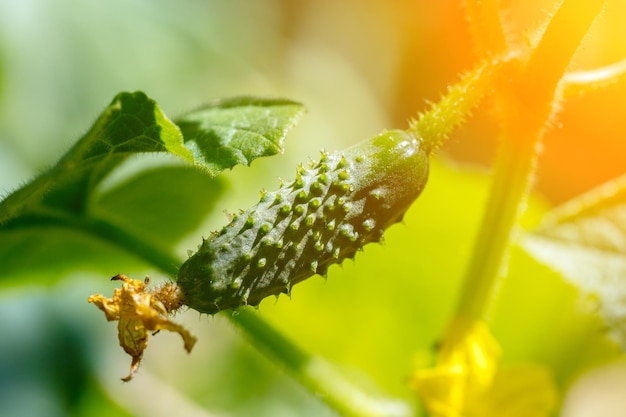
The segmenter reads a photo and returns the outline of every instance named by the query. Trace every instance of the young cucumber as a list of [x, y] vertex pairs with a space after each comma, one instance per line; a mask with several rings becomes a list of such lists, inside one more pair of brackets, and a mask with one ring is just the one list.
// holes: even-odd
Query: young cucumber
[[325, 275], [329, 266], [350, 258], [367, 243], [380, 241], [386, 228], [402, 219], [403, 215], [425, 186], [429, 172], [428, 155], [419, 139], [404, 131], [389, 131], [339, 153], [322, 152], [320, 161], [307, 168], [299, 167], [294, 181], [282, 185], [277, 192], [263, 192], [259, 203], [238, 215], [226, 226], [203, 241], [198, 251], [181, 266], [177, 280], [186, 305], [201, 312], [212, 314], [225, 309], [233, 309], [243, 305], [257, 305], [267, 296], [289, 292], [293, 285], [316, 274]]

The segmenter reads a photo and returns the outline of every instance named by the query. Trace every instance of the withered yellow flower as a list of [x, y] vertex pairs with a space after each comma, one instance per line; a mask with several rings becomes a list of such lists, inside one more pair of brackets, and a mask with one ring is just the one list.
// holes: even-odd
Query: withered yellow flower
[[144, 352], [147, 346], [149, 333], [153, 333], [163, 330], [167, 330], [179, 333], [183, 339], [185, 348], [189, 353], [196, 342], [196, 338], [180, 325], [169, 320], [168, 315], [182, 306], [181, 296], [175, 283], [168, 283], [156, 289], [147, 288], [148, 278], [143, 281], [131, 279], [123, 275], [115, 275], [112, 280], [122, 280], [122, 288], [115, 289], [113, 298], [107, 298], [99, 294], [93, 295], [88, 298], [88, 302], [93, 303], [104, 312], [108, 321], [118, 321], [118, 336], [120, 345], [132, 358], [129, 374], [121, 380], [130, 381], [139, 367]]

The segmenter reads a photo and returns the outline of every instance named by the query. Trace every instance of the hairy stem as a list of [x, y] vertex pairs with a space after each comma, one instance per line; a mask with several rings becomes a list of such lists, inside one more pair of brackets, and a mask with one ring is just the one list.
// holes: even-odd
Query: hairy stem
[[43, 195], [56, 184], [55, 178], [64, 174], [63, 167], [57, 165], [50, 169], [46, 172], [36, 177], [31, 181], [13, 192], [0, 201], [0, 225], [4, 224], [24, 211], [25, 206], [33, 205], [40, 201]]
[[482, 62], [467, 73], [463, 75], [459, 82], [449, 87], [446, 95], [441, 98], [439, 102], [433, 104], [429, 110], [420, 115], [418, 119], [410, 122], [410, 126], [407, 131], [415, 134], [422, 139], [425, 150], [429, 154], [442, 146], [452, 131], [458, 126], [462, 124], [470, 113], [479, 103], [489, 88], [494, 85], [494, 80], [507, 61], [502, 59], [495, 60], [488, 62]]
[[541, 41], [516, 79], [498, 98], [502, 113], [503, 123], [501, 145], [495, 166], [494, 180], [479, 234], [467, 273], [458, 308], [459, 315], [474, 319], [483, 318], [499, 278], [503, 274], [512, 235], [524, 206], [534, 170], [538, 147], [547, 125], [557, 108], [556, 87], [579, 44], [602, 7], [604, 0], [593, 0], [582, 2], [575, 0], [565, 0], [548, 26]]
[[496, 2], [495, 0], [468, 0], [466, 4], [471, 27], [479, 52], [485, 56], [473, 69], [466, 73], [462, 74], [460, 81], [448, 87], [447, 93], [437, 102], [432, 104], [429, 110], [419, 115], [418, 120], [412, 120], [407, 131], [415, 134], [423, 140], [424, 149], [430, 154], [442, 146], [455, 128], [462, 124], [490, 89], [494, 87], [503, 72], [508, 71], [508, 67], [517, 57], [516, 53], [504, 53], [506, 44], [501, 25]]

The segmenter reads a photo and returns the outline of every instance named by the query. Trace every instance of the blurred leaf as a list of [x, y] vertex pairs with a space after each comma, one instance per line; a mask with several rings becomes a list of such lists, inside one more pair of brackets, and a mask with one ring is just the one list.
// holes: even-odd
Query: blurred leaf
[[115, 399], [109, 397], [95, 379], [93, 373], [94, 364], [101, 360], [98, 355], [99, 338], [106, 339], [106, 335], [93, 323], [101, 323], [96, 314], [84, 314], [89, 311], [84, 292], [90, 287], [80, 287], [76, 282], [85, 282], [82, 277], [74, 281], [44, 289], [33, 286], [24, 291], [14, 291], [3, 294], [0, 304], [0, 327], [2, 334], [0, 341], [0, 408], [3, 416], [24, 417], [43, 415], [52, 417], [61, 416], [104, 416], [131, 417], [117, 403]]
[[4, 415], [23, 417], [37, 415], [61, 416], [70, 414], [80, 401], [89, 381], [88, 353], [85, 348], [84, 337], [69, 323], [63, 319], [46, 294], [33, 291], [36, 295], [23, 293], [14, 299], [4, 298], [0, 306], [0, 325], [3, 335], [0, 341], [0, 398]]
[[24, 285], [35, 282], [41, 284], [53, 284], [64, 277], [69, 272], [78, 270], [103, 272], [107, 276], [122, 272], [126, 272], [148, 267], [145, 262], [134, 255], [100, 239], [96, 236], [61, 226], [43, 225], [34, 225], [30, 227], [23, 227], [13, 230], [0, 230], [0, 237], [0, 286]]
[[607, 253], [620, 254], [626, 256], [626, 175], [602, 185], [566, 203], [547, 214], [541, 226], [536, 231], [537, 235]]
[[568, 281], [576, 285], [583, 293], [596, 295], [600, 314], [613, 335], [626, 350], [626, 175], [607, 183], [558, 207], [547, 215], [544, 222], [534, 233], [523, 240], [523, 247], [538, 260], [561, 274]]
[[[89, 208], [89, 216], [103, 220], [152, 242], [155, 246], [169, 249], [182, 238], [197, 228], [213, 209], [223, 188], [222, 182], [217, 179], [212, 179], [193, 167], [185, 166], [168, 166], [142, 172], [95, 197]], [[10, 230], [0, 230], [0, 263], [4, 266], [0, 271], [0, 280], [19, 277], [22, 284], [25, 274], [35, 277], [41, 282], [52, 283], [66, 271], [80, 269], [103, 272], [110, 275], [140, 267], [146, 267], [145, 263], [131, 253], [124, 253], [123, 249], [90, 234], [87, 230], [69, 229], [53, 222], [35, 222], [26, 220]]]
[[626, 255], [613, 253], [540, 236], [529, 236], [522, 240], [523, 247], [537, 260], [562, 275], [563, 279], [575, 285], [585, 294], [594, 294], [596, 307], [604, 322], [613, 337], [622, 344], [623, 349], [626, 349]]
[[81, 416], [96, 417], [135, 417], [129, 410], [124, 409], [118, 402], [116, 398], [112, 398], [98, 385], [97, 381], [90, 380], [84, 391], [80, 402], [77, 407], [73, 410], [73, 415], [77, 417]]
[[189, 166], [167, 166], [142, 172], [100, 195], [91, 204], [91, 215], [108, 221], [143, 237], [147, 240], [166, 247], [170, 247], [188, 234], [197, 229], [201, 223], [213, 210], [224, 188], [222, 180], [210, 178], [199, 170]]
[[609, 360], [619, 353], [619, 349], [603, 330], [604, 326], [593, 297], [586, 296], [579, 288], [566, 280], [562, 274], [540, 260], [524, 245], [512, 247], [506, 277], [501, 283], [497, 293], [494, 305], [489, 311], [490, 325], [503, 350], [503, 360], [507, 365], [530, 362], [546, 366], [553, 371], [557, 380], [562, 384], [567, 384], [581, 372], [591, 366]]
[[274, 155], [283, 151], [283, 144], [286, 134], [297, 122], [305, 111], [302, 105], [292, 101], [281, 99], [265, 99], [249, 97], [238, 97], [213, 102], [176, 120], [184, 135], [185, 143], [192, 151], [197, 163], [202, 163], [213, 177], [223, 170], [239, 164], [249, 165], [257, 157]]
[[0, 50], [0, 97], [4, 96], [5, 90], [5, 60], [5, 55], [3, 50]]

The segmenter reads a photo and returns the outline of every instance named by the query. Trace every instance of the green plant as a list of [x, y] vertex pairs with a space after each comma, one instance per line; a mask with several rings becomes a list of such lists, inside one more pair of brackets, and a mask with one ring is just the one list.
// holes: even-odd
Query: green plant
[[[410, 124], [406, 134], [420, 139], [428, 152], [441, 148], [452, 130], [461, 123], [487, 93], [493, 97], [501, 124], [501, 148], [495, 164], [494, 180], [469, 264], [455, 266], [466, 273], [460, 286], [458, 307], [441, 316], [447, 327], [435, 352], [414, 373], [411, 383], [432, 415], [498, 415], [501, 399], [518, 394], [529, 385], [529, 403], [511, 401], [506, 406], [509, 412], [521, 415], [549, 415], [555, 409], [558, 391], [578, 372], [620, 354], [611, 336], [624, 343], [622, 303], [615, 296], [624, 278], [624, 250], [604, 228], [597, 233], [597, 220], [608, 220], [624, 210], [624, 184], [620, 179], [545, 215], [542, 225], [522, 232], [518, 229], [524, 205], [529, 204], [529, 191], [536, 162], [538, 143], [556, 115], [560, 101], [575, 89], [598, 87], [624, 78], [624, 65], [610, 67], [607, 75], [594, 80], [564, 74], [572, 56], [604, 2], [566, 0], [535, 46], [508, 45], [499, 26], [495, 2], [468, 2], [468, 13], [482, 60], [447, 92], [445, 96]], [[95, 238], [142, 259], [145, 264], [174, 279], [183, 260], [172, 252], [172, 243], [186, 231], [195, 230], [205, 208], [185, 207], [202, 183], [207, 205], [219, 205], [220, 181], [214, 178], [227, 168], [281, 152], [284, 136], [302, 114], [302, 106], [292, 101], [242, 98], [217, 101], [170, 122], [155, 103], [141, 93], [120, 93], [85, 135], [57, 164], [0, 202], [2, 257], [8, 272], [25, 256], [32, 256], [32, 240], [42, 239], [41, 230], [59, 229], [66, 233]], [[378, 399], [324, 360], [302, 350], [258, 314], [245, 309], [229, 317], [248, 336], [254, 346], [291, 371], [306, 386], [343, 415], [410, 415], [414, 407], [407, 399], [397, 402]], [[188, 187], [176, 196], [166, 196], [157, 211], [166, 217], [169, 209], [176, 213], [174, 223], [162, 228], [170, 234], [148, 228], [141, 217], [152, 208], [148, 206], [126, 212], [123, 199], [145, 187], [136, 178], [122, 185], [105, 186], [110, 174], [133, 154], [155, 152], [173, 154], [197, 168], [160, 168], [154, 174], [162, 181], [153, 183], [147, 199]], [[560, 330], [562, 339], [537, 355], [530, 354], [536, 345], [518, 343], [511, 323], [512, 311], [528, 299], [511, 297], [521, 286], [540, 291], [553, 309], [560, 302], [576, 321]], [[160, 312], [157, 325], [138, 320], [134, 309], [126, 318], [132, 320], [144, 345], [132, 353], [134, 371], [141, 358], [149, 330], [169, 329], [182, 332], [190, 350], [190, 338]], [[428, 217], [421, 222], [422, 245], [407, 246], [396, 256], [427, 261], [427, 247], [437, 242], [438, 230], [428, 230]], [[213, 305], [204, 288], [186, 284], [187, 275], [181, 275], [181, 286], [190, 307], [212, 313], [219, 309], [200, 304], [202, 299]], [[579, 292], [597, 294], [598, 312], [578, 308]], [[470, 183], [469, 194], [459, 199], [466, 205], [481, 203]], [[530, 328], [542, 320], [543, 311], [525, 312]], [[191, 265], [200, 258], [195, 254], [187, 262], [193, 273], [215, 261], [202, 259], [202, 265]], [[420, 186], [388, 220], [393, 221], [404, 213], [405, 203], [419, 194]], [[375, 303], [400, 304], [397, 300], [385, 301], [364, 298], [358, 300], [380, 310]], [[225, 271], [217, 278], [230, 285], [238, 276]], [[147, 294], [164, 303], [162, 292], [165, 285]], [[229, 309], [247, 301], [230, 296]], [[588, 335], [607, 325], [612, 334]], [[420, 158], [414, 169], [423, 178], [424, 167]], [[276, 291], [262, 291], [252, 304]], [[306, 267], [318, 260], [306, 252]], [[382, 274], [378, 273], [371, 285], [381, 286]], [[231, 224], [246, 224], [247, 213]], [[411, 350], [418, 348], [408, 341], [397, 339]], [[588, 357], [572, 359], [580, 348]], [[414, 280], [435, 279], [423, 277], [413, 270]], [[446, 277], [445, 264], [434, 262]], [[519, 362], [533, 362], [532, 366], [514, 367]], [[277, 209], [266, 213], [268, 219], [279, 214]], [[68, 258], [80, 261], [80, 254], [70, 253]], [[571, 291], [566, 299], [556, 296], [563, 291]], [[290, 192], [282, 198], [289, 200], [299, 196]], [[232, 257], [246, 256], [235, 248]], [[203, 244], [210, 247], [215, 238], [211, 237]], [[313, 274], [299, 272], [298, 280]], [[439, 168], [444, 177], [453, 171]], [[501, 351], [508, 366], [501, 366]], [[198, 254], [207, 253], [207, 247], [200, 247]], [[431, 215], [446, 209], [438, 206]], [[394, 280], [394, 272], [383, 278]], [[431, 182], [442, 181], [434, 174]], [[390, 261], [383, 268], [393, 270]], [[444, 220], [453, 228], [453, 219]], [[176, 302], [168, 311], [181, 306]]]

